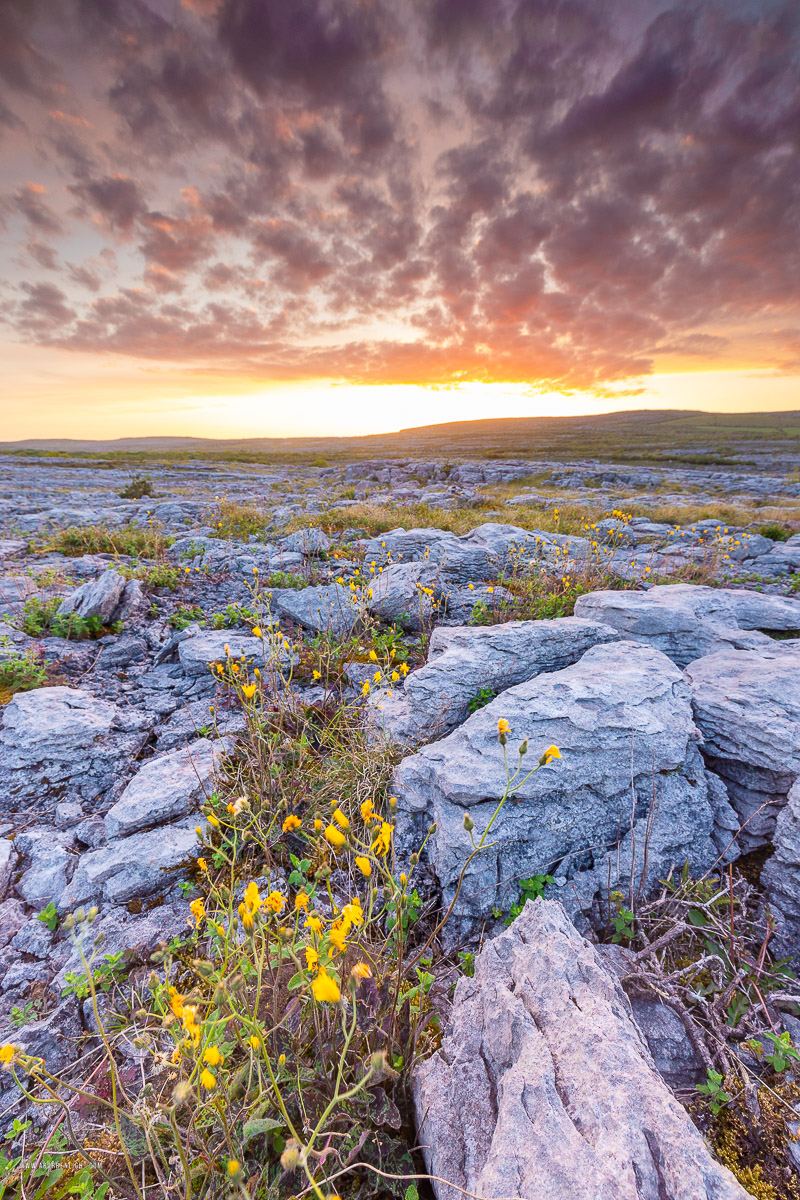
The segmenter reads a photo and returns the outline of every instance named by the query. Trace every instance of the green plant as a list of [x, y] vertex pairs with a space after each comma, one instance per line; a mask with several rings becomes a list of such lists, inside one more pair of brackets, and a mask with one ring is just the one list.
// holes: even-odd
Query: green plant
[[177, 631], [181, 631], [187, 628], [191, 623], [202, 623], [204, 616], [203, 609], [198, 606], [193, 606], [185, 604], [179, 604], [176, 609], [172, 612], [168, 618], [168, 624]]
[[37, 915], [37, 919], [43, 923], [52, 932], [57, 929], [59, 922], [58, 912], [54, 903], [52, 901]]
[[769, 522], [759, 527], [758, 532], [761, 535], [774, 541], [781, 542], [787, 541], [792, 534], [792, 530], [787, 526], [773, 522]]
[[102, 553], [154, 559], [161, 558], [176, 538], [164, 534], [160, 525], [151, 519], [142, 527], [131, 525], [110, 529], [102, 525], [79, 527], [73, 526], [56, 531], [37, 548], [46, 551], [56, 551], [70, 557]]
[[125, 970], [126, 953], [122, 951], [111, 954], [105, 955], [103, 960], [94, 970], [90, 978], [88, 972], [81, 974], [73, 972], [66, 972], [64, 977], [67, 985], [62, 991], [62, 997], [74, 995], [79, 999], [84, 999], [95, 989], [105, 992], [109, 992], [113, 986], [123, 977]]
[[175, 592], [178, 588], [183, 577], [179, 569], [164, 562], [158, 562], [143, 568], [135, 569], [129, 572], [123, 571], [126, 576], [137, 578], [148, 588], [162, 588]]
[[7, 635], [1, 635], [0, 640], [0, 692], [7, 691], [9, 699], [14, 692], [34, 689], [42, 686], [47, 677], [47, 665], [39, 650], [31, 646], [23, 652], [16, 650]]
[[478, 711], [491, 702], [495, 695], [494, 691], [488, 687], [482, 687], [469, 702], [468, 711], [470, 715]]
[[23, 1008], [16, 1006], [12, 1007], [10, 1017], [12, 1024], [16, 1027], [22, 1027], [39, 1019], [39, 1015], [32, 1001], [27, 1001]]
[[793, 1045], [791, 1035], [786, 1031], [778, 1035], [768, 1031], [764, 1034], [773, 1045], [773, 1052], [765, 1056], [765, 1061], [769, 1062], [776, 1074], [783, 1072], [791, 1061], [800, 1061], [800, 1055]]
[[122, 499], [139, 499], [145, 496], [156, 496], [155, 487], [151, 478], [144, 475], [133, 476], [119, 494]]
[[520, 895], [519, 900], [511, 906], [509, 914], [505, 919], [504, 924], [508, 927], [518, 915], [519, 916], [528, 900], [536, 900], [543, 895], [545, 886], [554, 882], [553, 876], [547, 874], [538, 874], [519, 881]]
[[113, 626], [104, 626], [98, 616], [85, 618], [74, 612], [65, 615], [58, 612], [62, 600], [58, 597], [52, 597], [45, 600], [35, 597], [31, 597], [24, 603], [21, 624], [22, 630], [31, 637], [38, 637], [46, 635], [77, 641], [98, 638], [111, 630], [118, 631], [121, 627], [118, 622]]
[[730, 1102], [731, 1096], [723, 1090], [723, 1075], [708, 1066], [707, 1071], [707, 1079], [705, 1083], [696, 1085], [696, 1091], [709, 1097], [708, 1101], [712, 1114], [717, 1115], [722, 1108]]
[[623, 892], [615, 891], [610, 894], [616, 909], [616, 915], [610, 919], [615, 931], [611, 940], [616, 943], [632, 940], [635, 934], [634, 924], [635, 918], [634, 913], [623, 905]]
[[270, 573], [265, 582], [267, 587], [274, 588], [285, 588], [299, 590], [306, 588], [309, 584], [309, 580], [299, 575], [281, 570], [277, 570]]
[[245, 623], [257, 624], [258, 619], [253, 609], [236, 602], [228, 604], [222, 611], [212, 614], [209, 619], [210, 627], [216, 630], [230, 629]]

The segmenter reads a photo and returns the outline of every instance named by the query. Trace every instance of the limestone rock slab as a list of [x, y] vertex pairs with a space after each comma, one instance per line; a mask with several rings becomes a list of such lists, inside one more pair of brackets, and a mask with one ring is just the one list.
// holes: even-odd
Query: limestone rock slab
[[474, 977], [459, 980], [449, 1025], [440, 1050], [416, 1070], [413, 1084], [419, 1139], [430, 1174], [451, 1183], [434, 1182], [437, 1200], [460, 1200], [464, 1193], [538, 1200], [544, 1196], [584, 1200], [747, 1200], [747, 1195], [728, 1170], [712, 1158], [704, 1139], [659, 1076], [620, 986], [555, 902], [531, 901], [509, 929], [488, 943], [476, 958]]

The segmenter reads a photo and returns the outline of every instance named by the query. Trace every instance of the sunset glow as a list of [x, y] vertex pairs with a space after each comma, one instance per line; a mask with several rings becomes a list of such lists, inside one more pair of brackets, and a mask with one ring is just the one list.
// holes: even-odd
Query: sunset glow
[[647, 407], [704, 408], [715, 412], [800, 408], [800, 178], [797, 171], [800, 21], [796, 4], [737, 0], [691, 5], [629, 0], [605, 6], [584, 0], [437, 0], [341, 4], [326, 0], [69, 0], [53, 5], [7, 0], [0, 11], [0, 217], [4, 225], [0, 312], [4, 380], [0, 439], [176, 434], [219, 437], [364, 433], [487, 416], [565, 415]]

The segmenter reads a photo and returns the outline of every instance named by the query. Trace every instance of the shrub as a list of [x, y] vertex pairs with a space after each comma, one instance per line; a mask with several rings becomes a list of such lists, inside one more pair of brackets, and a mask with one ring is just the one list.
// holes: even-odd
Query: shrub
[[133, 557], [141, 557], [154, 559], [162, 557], [175, 538], [164, 535], [160, 526], [153, 522], [141, 527], [130, 525], [111, 530], [104, 526], [67, 527], [54, 532], [38, 548], [45, 551], [57, 551], [69, 557], [79, 557], [85, 554], [116, 554]]
[[30, 647], [23, 652], [17, 650], [5, 634], [0, 639], [0, 693], [5, 693], [5, 703], [15, 692], [35, 689], [43, 685], [47, 677], [47, 666], [41, 654], [34, 648]]
[[31, 596], [24, 604], [21, 625], [22, 630], [31, 637], [52, 636], [77, 641], [98, 638], [108, 632], [110, 627], [104, 626], [97, 616], [85, 618], [76, 613], [62, 614], [58, 612], [61, 602], [61, 597], [53, 597], [46, 600]]
[[773, 522], [768, 522], [758, 528], [758, 533], [765, 537], [777, 542], [786, 542], [792, 534], [792, 530], [787, 526]]
[[253, 506], [224, 499], [219, 502], [219, 511], [216, 523], [216, 535], [222, 538], [234, 540], [242, 540], [252, 536], [260, 536], [272, 523], [271, 514]]
[[152, 480], [147, 476], [141, 475], [137, 475], [130, 480], [119, 494], [122, 499], [139, 499], [145, 496], [151, 497], [156, 495], [155, 488]]

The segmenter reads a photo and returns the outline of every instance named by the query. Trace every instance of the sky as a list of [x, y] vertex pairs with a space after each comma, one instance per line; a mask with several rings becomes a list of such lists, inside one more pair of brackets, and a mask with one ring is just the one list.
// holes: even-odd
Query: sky
[[1, 0], [0, 34], [0, 439], [186, 434], [217, 437], [366, 433], [469, 418], [590, 413], [651, 406], [745, 412], [800, 409], [800, 7], [795, 0], [163, 0]]

